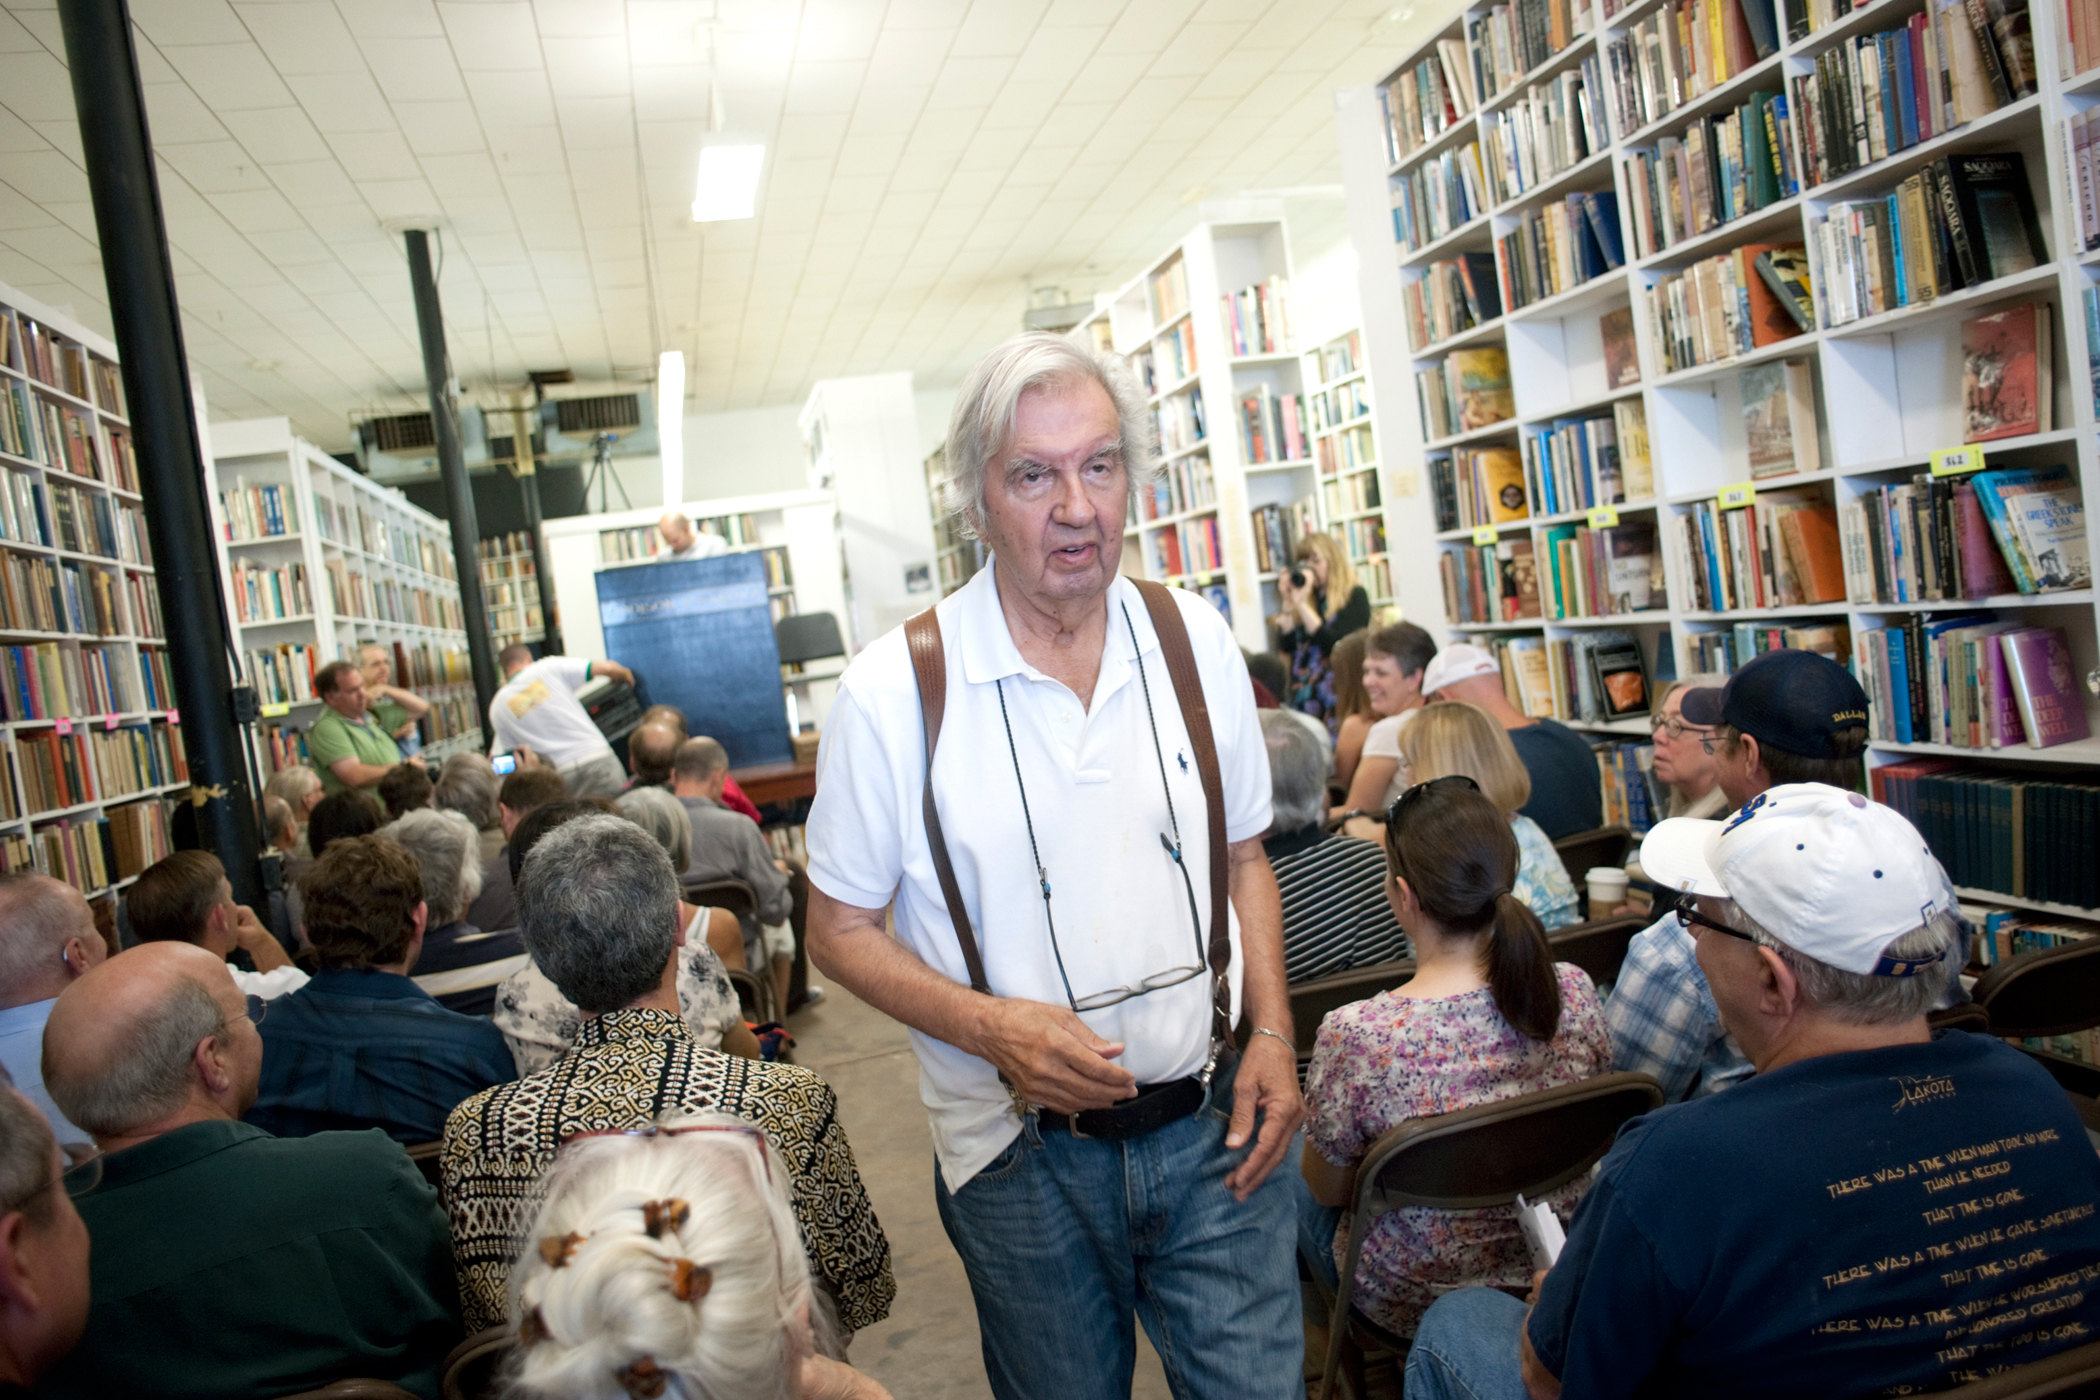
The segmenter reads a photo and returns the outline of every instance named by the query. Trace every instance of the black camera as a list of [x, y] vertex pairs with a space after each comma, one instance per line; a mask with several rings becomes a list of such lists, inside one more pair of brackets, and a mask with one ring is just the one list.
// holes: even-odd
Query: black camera
[[1305, 569], [1301, 567], [1294, 567], [1289, 572], [1289, 577], [1294, 587], [1300, 589], [1306, 588], [1308, 581], [1308, 575]]

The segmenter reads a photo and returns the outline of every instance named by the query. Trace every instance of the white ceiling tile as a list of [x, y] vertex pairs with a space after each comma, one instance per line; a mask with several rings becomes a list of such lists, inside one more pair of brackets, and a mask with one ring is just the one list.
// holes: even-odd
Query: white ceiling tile
[[383, 94], [394, 104], [417, 102], [464, 102], [467, 95], [459, 67], [449, 47], [424, 38], [366, 39], [360, 46]]
[[507, 3], [440, 3], [438, 9], [462, 69], [471, 72], [502, 70], [546, 71], [532, 6], [522, 0], [511, 0]]
[[193, 143], [225, 140], [229, 133], [212, 110], [186, 83], [154, 85], [145, 89], [148, 121], [154, 144]]
[[426, 158], [472, 155], [486, 159], [487, 140], [482, 131], [478, 115], [470, 101], [395, 102], [393, 106], [400, 128], [411, 150], [419, 157]]
[[380, 220], [434, 216], [439, 212], [439, 203], [424, 180], [415, 179], [362, 181], [355, 186]]
[[266, 172], [279, 191], [297, 206], [303, 207], [326, 200], [340, 199], [347, 188], [347, 177], [341, 166], [332, 159], [272, 164], [265, 167]]
[[229, 134], [255, 159], [266, 165], [289, 162], [327, 159], [332, 153], [302, 108], [293, 106], [225, 114], [224, 121]]
[[465, 76], [466, 84], [485, 125], [494, 136], [501, 128], [515, 126], [551, 126], [555, 123], [554, 105], [544, 70], [489, 72], [469, 70]]
[[564, 97], [557, 99], [556, 110], [564, 145], [572, 152], [605, 150], [609, 148], [632, 150], [634, 135], [631, 103], [624, 97]]
[[822, 62], [797, 59], [788, 86], [786, 112], [791, 118], [808, 114], [836, 114], [853, 112], [866, 64], [859, 61]]
[[298, 211], [274, 189], [258, 191], [238, 191], [211, 195], [211, 203], [228, 221], [243, 232], [256, 231], [305, 230], [306, 223]]
[[361, 38], [427, 37], [443, 39], [446, 31], [431, 0], [338, 0], [343, 16]]
[[470, 153], [420, 156], [419, 163], [425, 176], [442, 197], [503, 195], [504, 189], [494, 163], [482, 149]]
[[406, 142], [397, 131], [349, 133], [329, 136], [329, 143], [338, 160], [353, 181], [410, 179], [419, 175], [422, 170]]
[[69, 74], [64, 65], [48, 51], [12, 52], [0, 57], [0, 102], [24, 121], [77, 120]]
[[945, 111], [963, 108], [983, 108], [996, 99], [1013, 66], [1013, 59], [1004, 57], [950, 57], [944, 64], [928, 98], [927, 109]]
[[160, 52], [192, 88], [214, 109], [225, 112], [288, 105], [292, 95], [261, 49], [251, 41], [242, 43], [163, 45]]
[[80, 199], [87, 190], [85, 173], [79, 167], [56, 151], [48, 150], [23, 152], [7, 157], [0, 171], [7, 184], [26, 201], [35, 202]]
[[637, 117], [641, 122], [707, 119], [710, 106], [708, 74], [703, 65], [678, 65], [657, 67], [636, 67], [633, 71], [633, 97]]
[[313, 75], [298, 79], [293, 88], [294, 95], [318, 131], [328, 134], [395, 130], [396, 123], [391, 110], [376, 84], [367, 72], [361, 71]]
[[623, 37], [613, 35], [600, 37], [566, 38], [550, 43], [547, 72], [556, 98], [625, 96], [629, 93], [627, 45]]
[[246, 29], [280, 74], [290, 76], [363, 71], [365, 61], [335, 5], [322, 0], [308, 0], [304, 3], [241, 3], [235, 7]]
[[727, 84], [742, 86], [776, 85], [785, 81], [791, 68], [794, 50], [794, 34], [790, 31], [759, 31], [751, 32], [730, 30], [719, 33], [716, 44], [718, 70]]

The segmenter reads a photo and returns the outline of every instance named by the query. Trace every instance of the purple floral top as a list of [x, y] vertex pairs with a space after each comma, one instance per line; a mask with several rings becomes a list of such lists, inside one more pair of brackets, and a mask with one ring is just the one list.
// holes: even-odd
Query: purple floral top
[[[1563, 1009], [1556, 1037], [1545, 1045], [1527, 1040], [1503, 1021], [1487, 989], [1436, 999], [1412, 999], [1388, 993], [1335, 1010], [1322, 1022], [1306, 1085], [1309, 1141], [1328, 1161], [1344, 1166], [1357, 1162], [1380, 1136], [1407, 1119], [1438, 1114], [1594, 1077], [1610, 1069], [1611, 1049], [1600, 1001], [1588, 975], [1571, 964], [1556, 964]], [[1356, 1278], [1353, 1301], [1367, 1316], [1400, 1336], [1412, 1336], [1426, 1307], [1445, 1291], [1472, 1285], [1529, 1285], [1531, 1272], [1527, 1250], [1510, 1207], [1463, 1211], [1404, 1206], [1381, 1217], [1367, 1235]], [[1565, 1223], [1587, 1182], [1579, 1178], [1546, 1198]], [[1346, 1249], [1351, 1216], [1344, 1211], [1332, 1247], [1338, 1269]]]

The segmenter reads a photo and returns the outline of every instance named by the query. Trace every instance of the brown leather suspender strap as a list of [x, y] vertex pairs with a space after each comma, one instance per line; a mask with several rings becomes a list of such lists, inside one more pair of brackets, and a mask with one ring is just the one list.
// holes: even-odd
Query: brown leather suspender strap
[[905, 631], [922, 705], [926, 771], [922, 797], [923, 819], [936, 872], [962, 951], [973, 990], [990, 995], [980, 949], [957, 883], [934, 797], [932, 774], [935, 754], [945, 710], [946, 663], [943, 643], [934, 607], [907, 620]]

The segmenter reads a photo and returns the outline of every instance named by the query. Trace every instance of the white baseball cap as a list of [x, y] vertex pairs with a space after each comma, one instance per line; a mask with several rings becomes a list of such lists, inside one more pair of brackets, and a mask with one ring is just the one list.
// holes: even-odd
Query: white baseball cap
[[1421, 689], [1425, 696], [1434, 693], [1448, 684], [1475, 676], [1500, 674], [1500, 665], [1489, 651], [1471, 644], [1459, 642], [1448, 645], [1434, 655], [1425, 668]]
[[1672, 818], [1658, 823], [1642, 842], [1641, 869], [1661, 888], [1732, 900], [1763, 928], [1800, 953], [1833, 967], [1858, 974], [1909, 976], [1935, 965], [1938, 957], [1923, 961], [1884, 958], [1887, 945], [1952, 907], [1955, 898], [1947, 876], [1916, 828], [1895, 810], [1834, 786], [1810, 783], [1774, 786], [1724, 821]]

